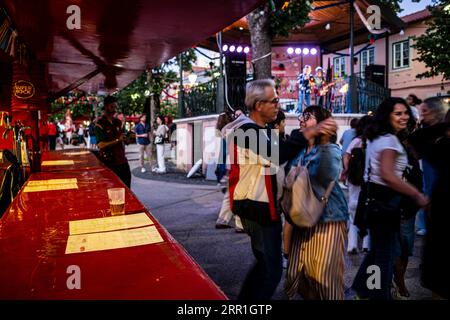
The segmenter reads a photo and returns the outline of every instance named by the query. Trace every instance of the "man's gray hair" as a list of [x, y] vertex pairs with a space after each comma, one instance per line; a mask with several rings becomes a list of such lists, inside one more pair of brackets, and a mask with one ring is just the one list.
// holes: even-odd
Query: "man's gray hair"
[[433, 98], [428, 98], [423, 101], [423, 103], [427, 105], [428, 108], [433, 115], [434, 119], [436, 123], [444, 121], [444, 119], [446, 115], [447, 109], [445, 105], [444, 100], [438, 97], [431, 97]]
[[265, 90], [268, 87], [275, 88], [275, 82], [271, 79], [263, 79], [259, 80], [256, 80], [248, 83], [246, 89], [246, 93], [245, 104], [250, 112], [253, 111], [257, 102], [266, 99], [266, 95]]

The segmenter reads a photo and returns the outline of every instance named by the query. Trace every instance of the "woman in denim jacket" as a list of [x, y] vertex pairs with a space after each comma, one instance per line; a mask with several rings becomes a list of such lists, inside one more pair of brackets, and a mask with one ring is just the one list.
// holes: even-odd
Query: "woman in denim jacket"
[[[318, 139], [309, 141], [308, 148], [301, 151], [297, 159], [293, 161], [290, 165], [308, 165], [308, 171], [315, 196], [319, 199], [324, 195], [326, 190], [332, 181], [336, 182], [323, 213], [317, 225], [311, 228], [299, 228], [286, 223], [285, 230], [288, 234], [292, 232], [289, 243], [289, 262], [285, 287], [286, 292], [291, 299], [298, 291], [305, 299], [340, 300], [344, 299], [344, 249], [346, 238], [346, 225], [348, 218], [348, 210], [346, 198], [338, 183], [342, 160], [341, 151], [337, 144], [330, 143], [330, 137], [323, 136]], [[301, 121], [301, 129], [316, 125], [320, 122], [332, 116], [328, 111], [318, 106], [312, 106], [305, 109]]]

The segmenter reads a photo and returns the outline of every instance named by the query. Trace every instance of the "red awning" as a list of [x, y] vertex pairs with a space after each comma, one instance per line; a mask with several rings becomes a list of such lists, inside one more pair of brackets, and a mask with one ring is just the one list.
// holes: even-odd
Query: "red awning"
[[[55, 93], [98, 69], [102, 71], [81, 87], [85, 91], [94, 93], [104, 85], [113, 91], [128, 84], [147, 68], [156, 66], [179, 53], [200, 42], [252, 11], [263, 0], [207, 0], [185, 1], [106, 0], [84, 1], [60, 0], [35, 1], [22, 0], [0, 0], [0, 7], [5, 6], [20, 34], [36, 55], [38, 60], [46, 63], [50, 77], [50, 89]], [[81, 10], [81, 30], [68, 30], [67, 25], [67, 7], [77, 3]]]

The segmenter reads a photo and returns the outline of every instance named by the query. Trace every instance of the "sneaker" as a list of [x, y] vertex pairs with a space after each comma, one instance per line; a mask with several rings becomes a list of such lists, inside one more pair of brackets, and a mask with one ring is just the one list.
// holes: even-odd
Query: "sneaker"
[[146, 173], [146, 169], [144, 167], [141, 169], [141, 173]]
[[426, 230], [424, 229], [419, 229], [416, 233], [416, 235], [421, 236], [425, 236], [426, 234]]

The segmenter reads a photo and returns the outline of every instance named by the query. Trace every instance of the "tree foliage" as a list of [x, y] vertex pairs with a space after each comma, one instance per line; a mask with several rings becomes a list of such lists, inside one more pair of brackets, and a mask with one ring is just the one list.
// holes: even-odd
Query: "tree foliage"
[[301, 27], [305, 24], [310, 21], [308, 15], [312, 8], [310, 1], [306, 0], [293, 0], [289, 1], [281, 0], [274, 0], [270, 2], [271, 6], [270, 25], [270, 32], [272, 36], [279, 36], [288, 37], [289, 33], [296, 28]]
[[[116, 96], [123, 112], [128, 115], [133, 114], [139, 114], [143, 112], [147, 97], [150, 96], [156, 103], [155, 107], [159, 114], [160, 104], [160, 98], [162, 91], [168, 87], [171, 83], [179, 82], [179, 73], [175, 71], [179, 63], [178, 59], [173, 58], [158, 66], [142, 73], [138, 78], [125, 88], [116, 93]], [[197, 59], [194, 49], [189, 49], [189, 50], [181, 54], [182, 58], [183, 71], [192, 71], [192, 65]]]
[[450, 60], [449, 56], [450, 22], [450, 1], [446, 0], [435, 0], [432, 7], [429, 7], [433, 18], [427, 22], [428, 28], [424, 34], [416, 38], [416, 42], [414, 46], [417, 50], [418, 56], [416, 60], [424, 63], [428, 69], [426, 72], [417, 75], [418, 78], [426, 78], [438, 76], [443, 76], [443, 80], [450, 80]]
[[146, 72], [143, 72], [137, 79], [121, 90], [115, 94], [122, 112], [127, 115], [137, 114], [142, 113], [145, 103], [146, 99], [146, 95], [145, 93], [148, 89]]
[[102, 99], [101, 97], [94, 95], [88, 95], [86, 92], [76, 89], [63, 96], [60, 97], [51, 103], [51, 119], [64, 119], [64, 115], [68, 108], [71, 110], [73, 118], [76, 119], [80, 117], [86, 117], [90, 118], [95, 115], [95, 111], [99, 112], [99, 103], [101, 103]]

